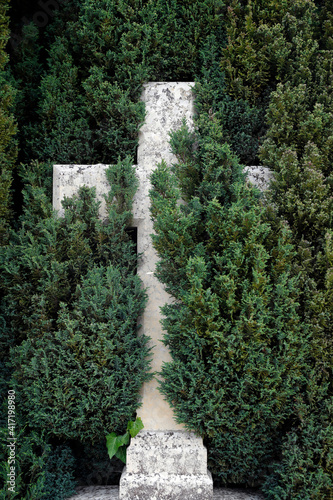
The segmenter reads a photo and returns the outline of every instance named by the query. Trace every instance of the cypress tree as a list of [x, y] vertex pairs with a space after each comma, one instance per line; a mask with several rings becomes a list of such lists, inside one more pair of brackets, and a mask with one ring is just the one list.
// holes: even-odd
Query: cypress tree
[[[207, 38], [200, 52], [201, 62], [201, 67], [196, 79], [196, 105], [198, 112], [201, 116], [201, 121], [211, 120], [213, 116], [218, 119], [222, 128], [221, 140], [229, 145], [239, 158], [244, 165], [258, 165], [258, 150], [266, 130], [264, 121], [265, 115], [265, 104], [254, 104], [242, 98], [236, 98], [231, 95], [221, 60], [225, 40], [223, 36], [214, 33]], [[262, 101], [266, 101], [263, 96]]]
[[156, 234], [152, 240], [161, 259], [155, 272], [175, 300], [173, 304], [164, 306], [162, 323], [166, 332], [164, 342], [169, 347], [173, 360], [163, 366], [161, 390], [175, 411], [177, 420], [202, 436], [208, 447], [209, 466], [218, 481], [231, 484], [259, 485], [279, 454], [281, 439], [294, 417], [294, 403], [305, 384], [304, 367], [308, 356], [307, 333], [302, 329], [297, 311], [299, 291], [297, 277], [293, 276], [292, 261], [295, 253], [288, 228], [276, 218], [272, 209], [263, 205], [257, 190], [245, 183], [241, 167], [228, 145], [223, 144], [221, 126], [215, 117], [202, 123], [199, 116], [200, 133], [190, 133], [186, 126], [171, 135], [171, 146], [179, 161], [171, 170], [162, 162], [152, 175], [151, 210]]
[[273, 475], [268, 477], [265, 487], [266, 494], [273, 499], [330, 498], [333, 481], [331, 454], [332, 450], [332, 337], [331, 266], [332, 197], [331, 182], [332, 147], [332, 7], [329, 2], [302, 1], [296, 2], [229, 2], [227, 23], [228, 43], [222, 52], [222, 67], [226, 73], [227, 91], [239, 101], [244, 99], [266, 112], [265, 134], [259, 152], [260, 162], [275, 171], [275, 179], [271, 186], [271, 201], [277, 211], [278, 216], [288, 224], [292, 232], [292, 241], [297, 251], [293, 261], [293, 272], [299, 275], [300, 294], [298, 311], [304, 330], [311, 332], [308, 342], [311, 356], [307, 358], [306, 371], [309, 382], [295, 405], [295, 420], [285, 438], [282, 454], [282, 462], [276, 461]]
[[6, 47], [9, 36], [9, 20], [7, 13], [9, 5], [9, 1], [2, 1], [0, 5], [0, 245], [2, 245], [7, 241], [8, 235], [8, 227], [11, 217], [11, 195], [12, 173], [17, 157], [17, 144], [15, 138], [16, 130], [16, 123], [12, 113], [13, 102], [15, 93], [10, 81], [11, 79], [6, 66], [8, 62], [8, 56], [6, 52]]
[[[94, 191], [82, 186], [77, 196], [64, 202], [65, 214], [63, 218], [55, 217], [43, 183], [50, 165], [36, 163], [24, 168], [22, 173], [25, 183], [25, 207], [19, 231], [12, 233], [11, 244], [3, 248], [1, 255], [1, 267], [5, 297], [7, 328], [0, 339], [12, 370], [10, 385], [17, 392], [17, 419], [26, 437], [18, 447], [18, 463], [22, 459], [18, 472], [18, 484], [21, 497], [35, 491], [35, 498], [42, 498], [49, 491], [55, 491], [58, 478], [51, 471], [55, 460], [72, 469], [72, 476], [68, 480], [66, 494], [73, 488], [74, 462], [75, 449], [91, 443], [98, 447], [103, 442], [106, 456], [105, 437], [111, 430], [121, 433], [134, 416], [139, 403], [139, 390], [143, 382], [149, 379], [149, 351], [146, 337], [137, 335], [137, 319], [145, 306], [146, 294], [135, 272], [138, 258], [126, 229], [131, 223], [132, 199], [138, 185], [132, 165], [132, 159], [128, 158], [109, 168], [107, 174], [111, 189], [107, 199], [108, 217], [104, 222], [98, 218], [99, 205], [95, 199]], [[30, 486], [26, 476], [31, 466], [39, 472]], [[37, 434], [45, 452], [41, 454], [33, 439]], [[44, 483], [38, 474], [48, 476], [48, 482]], [[2, 479], [6, 479], [6, 469], [2, 469]], [[5, 457], [6, 449], [5, 444], [1, 451]]]
[[[330, 499], [333, 486], [332, 447], [332, 410], [333, 398], [332, 375], [333, 362], [331, 277], [332, 271], [332, 245], [331, 241], [332, 223], [332, 185], [331, 178], [332, 152], [332, 58], [331, 17], [326, 4], [319, 17], [312, 2], [307, 2], [305, 14], [309, 21], [299, 33], [293, 18], [290, 22], [290, 30], [294, 30], [298, 35], [293, 65], [296, 70], [273, 93], [267, 113], [268, 132], [261, 151], [261, 159], [275, 171], [275, 181], [272, 186], [272, 199], [280, 216], [287, 220], [292, 230], [294, 242], [298, 249], [296, 265], [301, 277], [302, 291], [300, 299], [302, 323], [309, 325], [312, 333], [310, 341], [312, 355], [307, 365], [309, 383], [296, 406], [300, 418], [285, 441], [282, 463], [276, 465], [275, 473], [267, 482], [266, 489], [270, 498], [300, 498]], [[323, 38], [318, 22], [320, 18], [325, 28]]]

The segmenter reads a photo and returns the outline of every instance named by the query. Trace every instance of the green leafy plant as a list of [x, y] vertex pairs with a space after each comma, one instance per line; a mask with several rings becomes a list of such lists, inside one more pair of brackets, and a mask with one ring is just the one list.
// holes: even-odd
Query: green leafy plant
[[111, 459], [115, 456], [121, 460], [126, 464], [126, 450], [128, 445], [130, 441], [130, 437], [135, 437], [144, 426], [140, 417], [139, 417], [134, 421], [129, 421], [127, 428], [126, 433], [122, 435], [117, 435], [114, 431], [106, 436], [106, 444], [108, 452], [110, 459]]

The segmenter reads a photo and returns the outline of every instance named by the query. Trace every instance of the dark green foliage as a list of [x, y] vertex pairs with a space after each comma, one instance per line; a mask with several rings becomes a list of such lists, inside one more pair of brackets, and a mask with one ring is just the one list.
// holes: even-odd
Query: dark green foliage
[[[18, 404], [32, 427], [37, 428], [41, 426], [51, 434], [60, 438], [94, 442], [98, 440], [110, 430], [123, 431], [133, 414], [133, 407], [138, 397], [139, 390], [146, 377], [144, 370], [148, 366], [145, 360], [147, 339], [135, 335], [137, 319], [143, 308], [143, 299], [139, 280], [133, 276], [124, 277], [120, 271], [112, 265], [105, 268], [95, 267], [90, 270], [77, 287], [74, 300], [71, 306], [63, 305], [60, 310], [55, 328], [51, 330], [45, 321], [40, 320], [33, 333], [15, 351], [15, 385], [18, 395]], [[46, 315], [43, 303], [39, 302], [40, 316]]]
[[[56, 438], [58, 443], [67, 444], [74, 451], [79, 443], [99, 443], [109, 431], [123, 432], [139, 405], [139, 390], [143, 382], [149, 379], [149, 351], [146, 337], [137, 335], [137, 320], [145, 305], [146, 295], [139, 278], [135, 273], [138, 259], [126, 229], [131, 223], [132, 199], [138, 185], [131, 159], [127, 159], [108, 168], [107, 176], [112, 186], [107, 201], [108, 217], [105, 221], [98, 218], [99, 203], [95, 200], [94, 190], [82, 187], [77, 196], [64, 201], [65, 214], [61, 219], [53, 213], [47, 192], [50, 185], [42, 186], [50, 165], [35, 162], [21, 169], [25, 183], [25, 206], [18, 231], [12, 233], [11, 244], [2, 248], [1, 257], [2, 287], [5, 293], [6, 322], [1, 337], [3, 368], [12, 373], [10, 388], [16, 389], [18, 418], [25, 426], [25, 435], [38, 434], [43, 429], [45, 446], [50, 447]], [[67, 491], [71, 480], [54, 472], [55, 461], [65, 460], [65, 451], [47, 461], [31, 448], [32, 455], [22, 464], [20, 494], [30, 495], [29, 491], [34, 488], [31, 498], [55, 498], [48, 488]], [[38, 460], [38, 476], [33, 476], [30, 487], [26, 481], [29, 469]]]
[[[322, 8], [317, 11], [313, 2], [281, 3], [277, 18], [270, 15], [267, 23], [265, 11], [274, 5], [249, 4], [241, 7], [240, 2], [234, 2], [230, 15], [228, 46], [224, 53], [223, 66], [227, 68], [229, 91], [254, 103], [266, 86], [274, 88], [274, 80], [282, 82], [272, 94], [267, 114], [268, 131], [261, 152], [261, 161], [276, 171], [275, 180], [272, 186], [272, 200], [280, 216], [290, 225], [298, 252], [295, 259], [295, 271], [299, 272], [301, 290], [299, 312], [304, 325], [309, 324], [311, 336], [308, 341], [311, 347], [311, 356], [308, 360], [307, 370], [314, 380], [310, 396], [308, 387], [303, 394], [303, 400], [298, 400], [295, 406], [297, 415], [304, 413], [309, 416], [291, 429], [284, 443], [282, 464], [276, 464], [274, 479], [267, 478], [266, 491], [270, 498], [328, 498], [332, 487], [332, 470], [329, 459], [323, 458], [332, 452], [332, 443], [328, 438], [332, 430], [329, 416], [332, 394], [332, 385], [323, 383], [322, 372], [331, 380], [333, 354], [332, 343], [330, 278], [332, 262], [329, 257], [332, 204], [331, 180], [332, 150], [332, 99], [331, 8], [327, 2], [323, 2]], [[270, 45], [262, 34], [269, 29], [271, 33], [276, 32], [273, 43], [278, 43], [280, 49], [274, 51], [274, 56], [251, 58], [251, 54], [270, 51]], [[315, 430], [324, 428], [325, 438]], [[243, 58], [237, 58], [243, 48]], [[290, 459], [291, 449], [296, 450]], [[247, 17], [241, 15], [246, 11]]]
[[[61, 500], [75, 493], [75, 489], [76, 483], [74, 477], [74, 472], [75, 460], [72, 451], [69, 446], [62, 445], [60, 446], [51, 448], [51, 452], [47, 458], [45, 478], [45, 490], [42, 499], [45, 500], [51, 498], [55, 500]], [[58, 471], [62, 471], [61, 475]]]
[[202, 62], [200, 52], [208, 37], [214, 34], [219, 38], [224, 37], [223, 22], [225, 4], [224, 0], [211, 1], [207, 0], [196, 1], [190, 0], [183, 1], [175, 0], [155, 0], [147, 3], [147, 21], [152, 15], [158, 36], [152, 41], [155, 45], [155, 54], [151, 60], [152, 81], [165, 80], [169, 81], [186, 80], [192, 81], [195, 75], [200, 74]]
[[[287, 0], [257, 1], [247, 1], [233, 0], [228, 3], [226, 22], [226, 29], [228, 37], [226, 46], [222, 47], [221, 67], [225, 75], [225, 92], [235, 99], [232, 103], [232, 125], [230, 129], [230, 143], [237, 154], [244, 150], [241, 154], [241, 160], [250, 165], [258, 163], [258, 148], [262, 143], [267, 127], [264, 118], [270, 99], [271, 92], [275, 90], [278, 83], [292, 80], [300, 84], [311, 75], [312, 69], [316, 63], [318, 43], [312, 36], [313, 31], [320, 26], [314, 2], [306, 0], [296, 2]], [[237, 140], [233, 138], [233, 128], [238, 135]], [[238, 113], [242, 113], [240, 119], [236, 118]], [[325, 64], [329, 65], [327, 56]]]
[[[273, 94], [267, 114], [268, 132], [261, 151], [261, 159], [275, 171], [275, 181], [272, 186], [272, 199], [280, 216], [287, 220], [292, 230], [294, 241], [299, 250], [296, 261], [302, 284], [301, 309], [302, 322], [310, 323], [312, 356], [308, 366], [309, 372], [314, 374], [311, 390], [307, 389], [303, 401], [297, 402], [298, 411], [306, 417], [293, 429], [284, 444], [282, 463], [276, 465], [275, 474], [267, 483], [268, 498], [298, 498], [331, 499], [333, 484], [332, 455], [332, 410], [333, 388], [332, 383], [333, 363], [331, 278], [332, 270], [331, 236], [332, 224], [332, 161], [333, 157], [332, 124], [332, 51], [328, 38], [321, 40], [322, 50], [316, 39], [315, 23], [309, 23], [294, 59], [295, 68], [299, 68], [286, 83], [280, 84]], [[328, 30], [331, 21], [329, 16], [323, 23]], [[322, 377], [324, 372], [327, 382]]]
[[79, 94], [78, 87], [78, 68], [74, 66], [72, 58], [68, 53], [68, 40], [59, 38], [52, 47], [52, 67], [50, 73], [41, 80], [41, 94], [37, 114], [41, 124], [36, 126], [27, 127], [26, 132], [28, 136], [27, 141], [34, 153], [35, 158], [60, 161], [64, 163], [93, 161], [89, 151], [89, 143], [92, 134], [89, 127], [86, 115], [86, 110], [82, 105], [82, 99]]
[[8, 61], [8, 57], [5, 51], [6, 46], [9, 36], [9, 19], [7, 15], [9, 1], [3, 0], [0, 5], [0, 245], [2, 245], [7, 241], [8, 235], [8, 227], [11, 217], [11, 195], [12, 173], [17, 156], [17, 144], [14, 138], [16, 133], [16, 125], [15, 120], [12, 114], [12, 110], [14, 95], [14, 90], [12, 86], [8, 72], [5, 68]]
[[196, 91], [197, 99], [196, 104], [200, 119], [199, 129], [204, 128], [206, 123], [214, 117], [219, 120], [222, 127], [221, 140], [229, 144], [234, 152], [237, 154], [241, 162], [247, 165], [254, 165], [258, 164], [258, 151], [261, 139], [266, 131], [264, 120], [265, 113], [264, 109], [265, 99], [267, 102], [267, 95], [262, 101], [261, 106], [255, 106], [244, 99], [236, 99], [228, 95], [228, 89], [220, 63], [221, 55], [221, 46], [222, 40], [212, 35], [207, 40], [201, 52], [202, 66], [196, 84]]
[[[9, 492], [5, 486], [0, 492], [0, 496], [1, 500], [17, 499], [38, 500], [63, 500], [75, 493], [76, 482], [74, 478], [75, 459], [69, 446], [63, 445], [52, 445], [48, 443], [44, 432], [36, 431], [29, 432], [24, 425], [17, 434], [15, 469], [16, 467], [16, 478], [15, 493]], [[6, 484], [8, 468], [7, 466], [7, 451], [6, 447], [7, 441], [1, 442], [1, 465], [0, 474], [1, 482]]]
[[98, 485], [119, 484], [120, 477], [124, 467], [123, 462], [116, 458], [110, 460], [105, 443], [106, 443], [105, 436], [101, 442], [89, 443], [75, 443], [74, 452], [76, 460], [75, 475], [79, 485]]
[[11, 55], [11, 67], [15, 80], [16, 93], [15, 100], [15, 116], [18, 122], [19, 127], [18, 136], [20, 148], [19, 155], [19, 159], [28, 162], [37, 158], [36, 154], [33, 158], [29, 156], [27, 146], [30, 139], [30, 123], [38, 119], [37, 113], [38, 103], [40, 92], [39, 88], [41, 75], [43, 70], [43, 65], [41, 61], [42, 48], [40, 44], [40, 37], [38, 28], [33, 23], [25, 25], [22, 29], [22, 41]]
[[[79, 433], [97, 444], [106, 421], [99, 406], [95, 416], [88, 412], [99, 403], [99, 393], [87, 394], [93, 384], [100, 389], [108, 382], [103, 374], [112, 357], [124, 371], [140, 364], [144, 380], [146, 345], [135, 338], [136, 326], [120, 320], [127, 306], [138, 312], [145, 299], [134, 276], [136, 261], [125, 229], [131, 224], [131, 199], [135, 188], [130, 159], [118, 164], [108, 174], [113, 190], [108, 199], [109, 219], [106, 225], [97, 220], [98, 207], [91, 191], [82, 189], [78, 198], [66, 201], [65, 219], [54, 219], [50, 202], [52, 163], [116, 163], [119, 157], [134, 156], [139, 128], [145, 117], [140, 95], [143, 81], [196, 80], [198, 120], [195, 137], [185, 129], [171, 138], [180, 163], [172, 175], [163, 164], [155, 175], [152, 210], [158, 235], [154, 242], [162, 257], [157, 273], [177, 302], [165, 308], [166, 341], [176, 361], [163, 369], [167, 381], [163, 389], [180, 418], [206, 437], [212, 469], [222, 482], [250, 484], [264, 480], [267, 497], [276, 500], [332, 500], [332, 320], [333, 308], [332, 187], [332, 4], [330, 0], [213, 1], [173, 0], [75, 0], [63, 2], [44, 30], [28, 23], [22, 30], [22, 41], [11, 54], [11, 73], [3, 70], [6, 59], [4, 48], [8, 38], [7, 1], [2, 2], [0, 54], [1, 78], [0, 146], [1, 168], [0, 206], [2, 242], [8, 244], [1, 253], [1, 292], [5, 297], [1, 306], [0, 339], [1, 394], [5, 395], [13, 369], [21, 397], [22, 421], [38, 428], [38, 416], [47, 427], [53, 414], [54, 431], [45, 436], [32, 429], [26, 429], [19, 498], [56, 498], [57, 491], [70, 493], [73, 476], [52, 478], [52, 466], [65, 460], [72, 471], [72, 460], [65, 450], [68, 444], [76, 458], [75, 476], [99, 477], [106, 468], [106, 450], [95, 459], [93, 444], [76, 440], [70, 420], [60, 425], [66, 414], [60, 411], [62, 397], [79, 416], [81, 409], [70, 398], [71, 391], [79, 391], [88, 411], [76, 426]], [[11, 174], [16, 154], [14, 112], [19, 125], [20, 159], [30, 166], [21, 168], [25, 205], [23, 214], [8, 242], [8, 229]], [[244, 186], [241, 168], [231, 149], [243, 164], [254, 165], [260, 162], [274, 169], [276, 178], [271, 191], [273, 208], [261, 206], [259, 194]], [[109, 402], [117, 393], [123, 433], [130, 411], [114, 383]], [[104, 311], [110, 311], [121, 324], [112, 341], [104, 335], [110, 321]], [[138, 377], [127, 379], [133, 417], [137, 402]], [[21, 2], [12, 0], [13, 30], [18, 33]], [[117, 355], [131, 346], [142, 353], [135, 360]], [[40, 5], [33, 1], [24, 4], [24, 14], [31, 18]], [[36, 391], [42, 391], [50, 411], [43, 413]], [[57, 391], [47, 376], [47, 362], [56, 379]], [[29, 398], [35, 401], [39, 414], [32, 415]], [[93, 329], [85, 314], [92, 307]], [[115, 302], [110, 286], [120, 292]], [[80, 373], [81, 377], [74, 389], [72, 381]], [[54, 389], [58, 404], [49, 397]], [[187, 205], [176, 205], [181, 196]], [[96, 380], [87, 377], [92, 369]], [[66, 445], [66, 435], [74, 438]], [[124, 325], [126, 336], [119, 336]], [[29, 388], [22, 377], [32, 382]]]
[[[7, 15], [7, 11], [9, 7], [9, 2], [5, 0], [0, 2], [0, 247], [8, 243], [10, 224], [12, 221], [12, 195], [11, 190], [13, 177], [12, 172], [16, 162], [17, 156], [17, 144], [15, 139], [15, 135], [17, 130], [15, 120], [12, 114], [12, 110], [15, 93], [11, 83], [11, 79], [7, 66], [8, 60], [8, 56], [5, 50], [9, 36], [9, 19]], [[9, 329], [6, 318], [2, 291], [0, 287], [0, 399], [0, 407], [8, 390], [7, 382], [10, 377], [11, 369], [6, 363], [8, 359], [9, 343], [7, 339], [9, 335]], [[0, 428], [4, 425], [4, 417], [0, 414]], [[6, 338], [5, 342], [1, 341]]]
[[[47, 65], [41, 64], [44, 51], [37, 46], [33, 54], [29, 51], [37, 42], [35, 26], [26, 27], [22, 34], [23, 40], [15, 54], [17, 60], [14, 70], [21, 93], [21, 99], [34, 104], [34, 109], [25, 106], [22, 116], [25, 152], [28, 158], [63, 163], [116, 162], [119, 155], [123, 158], [127, 153], [134, 157], [137, 144], [138, 130], [144, 119], [144, 106], [140, 99], [143, 82], [151, 80], [192, 80], [201, 67], [200, 51], [208, 35], [221, 32], [222, 0], [212, 2], [205, 0], [199, 2], [172, 0], [167, 2], [160, 0], [151, 1], [129, 0], [96, 2], [86, 0], [80, 3], [74, 2], [61, 6], [54, 20], [47, 28], [48, 54]], [[24, 83], [21, 71], [29, 73]]]
[[291, 229], [293, 242], [297, 251], [293, 263], [294, 272], [299, 274], [300, 295], [298, 312], [303, 325], [312, 334], [308, 337], [309, 353], [306, 369], [311, 386], [303, 389], [301, 398], [295, 402], [296, 425], [290, 428], [283, 445], [282, 460], [274, 465], [274, 473], [266, 481], [266, 493], [273, 499], [331, 499], [333, 477], [331, 464], [332, 442], [328, 436], [332, 434], [331, 414], [333, 353], [332, 334], [332, 258], [331, 249], [332, 203], [332, 6], [330, 1], [315, 2], [311, 0], [260, 2], [241, 2], [237, 0], [230, 3], [227, 22], [228, 44], [223, 51], [222, 66], [225, 71], [228, 91], [239, 99], [246, 99], [260, 107], [260, 100], [265, 92], [271, 92], [266, 117], [267, 132], [260, 150], [260, 162], [275, 171], [275, 179], [271, 187], [271, 200], [279, 216]]
[[327, 398], [328, 381], [318, 379], [314, 373], [309, 379], [308, 400], [301, 398], [297, 400], [297, 407], [301, 424], [288, 433], [283, 444], [282, 460], [275, 466], [273, 474], [267, 478], [263, 488], [269, 500], [301, 500], [308, 499], [331, 500], [333, 489], [333, 431], [332, 427], [333, 415], [332, 399]]
[[[300, 77], [309, 71], [314, 62], [313, 57], [316, 44], [313, 44], [309, 33], [313, 28], [315, 20], [315, 7], [313, 2], [308, 0], [301, 0], [296, 2], [292, 0], [273, 0], [269, 2], [261, 0], [255, 2], [249, 1], [233, 0], [229, 2], [226, 29], [228, 36], [228, 45], [223, 49], [222, 66], [226, 73], [226, 79], [229, 92], [239, 99], [245, 99], [252, 102], [263, 96], [267, 88], [274, 89], [277, 81], [284, 81], [289, 77]], [[300, 55], [302, 59], [302, 64], [298, 63], [297, 59]]]
[[[152, 238], [161, 259], [157, 266], [157, 275], [176, 300], [175, 304], [163, 306], [165, 343], [170, 349], [173, 361], [164, 365], [162, 372], [165, 379], [160, 388], [175, 411], [177, 420], [204, 437], [209, 451], [209, 466], [217, 479], [224, 483], [255, 485], [262, 480], [272, 460], [278, 456], [285, 425], [293, 419], [294, 398], [298, 396], [304, 383], [304, 368], [307, 355], [306, 333], [302, 330], [297, 312], [298, 300], [297, 278], [292, 276], [293, 247], [290, 243], [290, 233], [260, 202], [258, 192], [244, 183], [240, 166], [227, 145], [220, 143], [221, 128], [215, 118], [208, 122], [204, 134], [190, 136], [185, 128], [171, 135], [171, 145], [179, 160], [171, 173], [163, 162], [152, 175], [152, 214], [157, 235]], [[180, 196], [187, 204], [176, 204]]]

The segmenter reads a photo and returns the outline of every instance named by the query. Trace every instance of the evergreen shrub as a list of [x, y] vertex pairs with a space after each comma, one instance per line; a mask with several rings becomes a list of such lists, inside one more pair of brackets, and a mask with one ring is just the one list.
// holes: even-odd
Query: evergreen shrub
[[[108, 429], [122, 431], [133, 414], [133, 405], [143, 381], [147, 377], [142, 375], [142, 370], [146, 363], [144, 359], [146, 339], [135, 335], [137, 318], [143, 309], [141, 283], [134, 277], [124, 278], [120, 270], [110, 265], [105, 268], [95, 267], [89, 270], [78, 286], [70, 311], [68, 305], [61, 305], [55, 329], [50, 329], [45, 322], [40, 321], [40, 325], [36, 326], [33, 337], [26, 340], [15, 350], [15, 377], [18, 396], [18, 404], [26, 414], [27, 420], [34, 429], [41, 426], [57, 437], [85, 441], [95, 441], [106, 433]], [[39, 301], [41, 317], [44, 313], [43, 303]]]
[[[287, 221], [292, 231], [293, 241], [298, 251], [294, 262], [301, 278], [300, 315], [303, 324], [309, 327], [311, 335], [308, 341], [311, 348], [311, 356], [306, 363], [309, 382], [296, 406], [298, 421], [284, 441], [282, 462], [276, 462], [273, 476], [267, 479], [265, 490], [269, 499], [282, 498], [305, 498], [331, 500], [333, 488], [333, 476], [332, 463], [333, 447], [332, 436], [333, 432], [332, 419], [333, 385], [332, 298], [331, 292], [332, 258], [331, 242], [332, 222], [332, 161], [333, 157], [332, 126], [332, 38], [330, 29], [332, 22], [326, 2], [319, 14], [312, 2], [308, 2], [304, 15], [310, 22], [302, 24], [302, 30], [292, 21], [289, 25], [297, 40], [293, 63], [294, 71], [272, 94], [266, 117], [268, 126], [267, 134], [260, 153], [263, 162], [275, 171], [275, 180], [272, 185], [271, 198], [279, 216]], [[325, 27], [325, 37], [320, 30], [319, 18]]]
[[[223, 0], [193, 2], [192, 0], [180, 1], [105, 0], [97, 3], [91, 0], [81, 2], [67, 2], [56, 12], [45, 33], [30, 24], [23, 29], [21, 42], [14, 54], [13, 69], [19, 91], [18, 107], [22, 110], [19, 115], [19, 122], [22, 129], [21, 140], [24, 145], [23, 160], [54, 161], [60, 163], [115, 163], [119, 155], [123, 158], [127, 155], [135, 156], [139, 128], [144, 120], [144, 104], [140, 100], [142, 85], [145, 81], [192, 81], [201, 66], [200, 51], [208, 35], [214, 33], [222, 37], [222, 20], [224, 5]], [[49, 55], [45, 64], [45, 51]]]
[[293, 275], [292, 262], [295, 253], [288, 228], [276, 218], [272, 209], [261, 202], [259, 192], [245, 182], [241, 167], [229, 147], [221, 141], [223, 130], [216, 118], [200, 123], [201, 133], [190, 133], [186, 126], [171, 135], [171, 146], [179, 162], [171, 170], [162, 162], [152, 174], [151, 210], [156, 234], [152, 239], [160, 258], [156, 273], [174, 299], [174, 303], [163, 307], [165, 336], [164, 342], [170, 349], [172, 362], [163, 364], [161, 390], [174, 410], [177, 420], [203, 437], [208, 448], [209, 466], [217, 481], [227, 484], [259, 485], [268, 472], [273, 460], [278, 458], [285, 429], [293, 421], [294, 403], [305, 384], [304, 369], [307, 357], [307, 333], [302, 328], [297, 311], [299, 291], [297, 277]]
[[269, 499], [331, 499], [333, 478], [331, 462], [332, 452], [332, 369], [333, 365], [331, 277], [332, 273], [331, 242], [332, 219], [332, 6], [330, 1], [316, 2], [311, 0], [260, 2], [243, 2], [236, 0], [229, 3], [227, 22], [228, 44], [223, 50], [222, 67], [225, 71], [228, 92], [238, 99], [244, 99], [260, 107], [260, 100], [267, 91], [269, 98], [266, 102], [265, 136], [261, 141], [259, 152], [260, 163], [272, 168], [275, 179], [271, 185], [270, 201], [274, 206], [277, 214], [291, 229], [292, 241], [297, 251], [293, 259], [293, 273], [299, 276], [299, 305], [297, 310], [304, 331], [311, 332], [307, 339], [309, 355], [306, 359], [305, 373], [308, 382], [295, 402], [294, 422], [286, 428], [282, 448], [282, 460], [277, 459], [264, 485], [264, 491]]
[[7, 461], [7, 451], [6, 446], [8, 442], [3, 432], [4, 439], [2, 443], [0, 452], [1, 460], [0, 476], [2, 481], [6, 486], [0, 490], [0, 496], [1, 500], [17, 499], [56, 500], [63, 500], [75, 493], [76, 482], [74, 477], [75, 459], [69, 446], [63, 445], [51, 445], [45, 437], [45, 431], [29, 431], [22, 421], [18, 422], [22, 426], [17, 432], [15, 472], [16, 472], [15, 485], [15, 494], [9, 492], [7, 487], [7, 472], [9, 472]]
[[[43, 179], [50, 165], [35, 163], [22, 169], [25, 180], [25, 209], [20, 221], [22, 227], [11, 235], [11, 244], [3, 247], [1, 253], [1, 269], [5, 294], [6, 322], [7, 328], [0, 340], [8, 359], [3, 365], [10, 368], [12, 375], [8, 383], [16, 391], [18, 420], [25, 426], [25, 436], [40, 435], [42, 429], [46, 447], [57, 446], [48, 459], [30, 446], [30, 458], [22, 466], [19, 494], [23, 498], [33, 486], [42, 498], [56, 498], [49, 491], [61, 490], [60, 484], [62, 480], [67, 484], [62, 487], [67, 490], [72, 480], [54, 473], [55, 463], [69, 461], [72, 469], [77, 471], [76, 448], [89, 443], [98, 445], [110, 431], [123, 432], [129, 420], [133, 419], [139, 403], [139, 390], [143, 382], [150, 379], [148, 337], [137, 335], [137, 321], [145, 306], [146, 293], [136, 272], [138, 257], [134, 251], [134, 245], [126, 230], [131, 222], [132, 199], [138, 185], [130, 158], [109, 167], [107, 174], [111, 187], [107, 200], [108, 216], [104, 221], [98, 217], [99, 204], [95, 199], [94, 189], [82, 187], [77, 196], [64, 201], [65, 217], [58, 217], [52, 211]], [[26, 482], [29, 467], [33, 467], [37, 459], [39, 474], [34, 483]]]
[[17, 143], [15, 139], [15, 135], [17, 130], [15, 119], [12, 113], [13, 104], [15, 93], [7, 67], [8, 60], [8, 56], [5, 50], [9, 35], [9, 17], [6, 15], [9, 7], [9, 1], [2, 1], [0, 5], [0, 245], [2, 245], [7, 241], [9, 224], [12, 216], [11, 205], [11, 195], [12, 173], [17, 157]]
[[292, 428], [286, 435], [283, 441], [281, 460], [274, 464], [273, 472], [267, 477], [263, 488], [268, 500], [287, 500], [291, 499], [300, 500], [307, 499], [332, 500], [333, 484], [333, 434], [332, 430], [333, 412], [332, 400], [328, 395], [329, 389], [327, 380], [318, 379], [318, 375], [314, 371], [310, 380], [308, 396], [297, 400], [297, 409], [300, 421], [299, 425]]
[[[258, 148], [262, 145], [267, 129], [265, 114], [270, 101], [271, 94], [280, 82], [287, 82], [291, 79], [300, 83], [311, 73], [316, 60], [318, 41], [312, 37], [313, 30], [320, 29], [318, 18], [318, 10], [313, 1], [305, 0], [296, 1], [284, 0], [274, 0], [270, 2], [259, 0], [255, 2], [250, 1], [232, 0], [226, 3], [225, 26], [227, 41], [221, 48], [220, 62], [228, 105], [223, 107], [219, 117], [222, 122], [225, 114], [226, 129], [230, 128], [230, 137], [228, 141], [245, 165], [254, 165], [259, 163]], [[231, 105], [232, 114], [228, 122], [228, 109]], [[239, 109], [241, 114], [240, 121], [234, 111]]]
[[230, 93], [221, 63], [222, 51], [224, 40], [216, 35], [210, 35], [205, 42], [201, 51], [202, 65], [196, 79], [196, 107], [202, 122], [210, 120], [214, 117], [219, 120], [222, 130], [221, 140], [229, 145], [242, 163], [246, 165], [258, 165], [258, 150], [266, 131], [265, 120], [265, 104], [268, 95], [263, 96], [260, 102], [255, 105], [242, 98], [234, 98]]

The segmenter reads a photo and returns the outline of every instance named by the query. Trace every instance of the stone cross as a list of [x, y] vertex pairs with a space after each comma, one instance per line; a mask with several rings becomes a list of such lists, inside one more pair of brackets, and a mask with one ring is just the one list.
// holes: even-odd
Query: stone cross
[[[127, 464], [121, 477], [119, 499], [130, 500], [208, 500], [213, 498], [213, 485], [211, 476], [207, 469], [207, 452], [200, 438], [193, 433], [187, 432], [182, 425], [177, 424], [171, 409], [158, 390], [158, 381], [156, 378], [142, 386], [142, 405], [137, 413], [142, 419], [145, 428], [132, 440], [127, 452]], [[191, 128], [193, 123], [194, 105], [192, 90], [193, 83], [179, 82], [156, 82], [144, 84], [142, 97], [146, 107], [146, 115], [145, 122], [139, 133], [138, 160], [136, 171], [139, 178], [139, 188], [134, 200], [133, 209], [133, 224], [137, 229], [137, 250], [143, 255], [138, 268], [138, 273], [148, 291], [148, 303], [141, 319], [142, 332], [150, 337], [153, 346], [152, 371], [160, 372], [163, 363], [171, 359], [169, 352], [161, 341], [163, 337], [160, 321], [160, 307], [171, 300], [160, 282], [155, 278], [154, 273], [157, 258], [150, 236], [153, 230], [149, 209], [150, 174], [163, 158], [169, 165], [177, 160], [170, 152], [169, 139], [169, 131], [179, 129], [184, 117]], [[53, 207], [62, 215], [61, 202], [65, 196], [71, 196], [77, 192], [80, 186], [96, 187], [96, 194], [101, 203], [101, 216], [105, 215], [105, 202], [103, 196], [109, 189], [105, 174], [106, 165], [55, 165], [53, 181]], [[252, 167], [249, 179], [264, 188], [269, 176], [267, 170], [262, 167]]]

